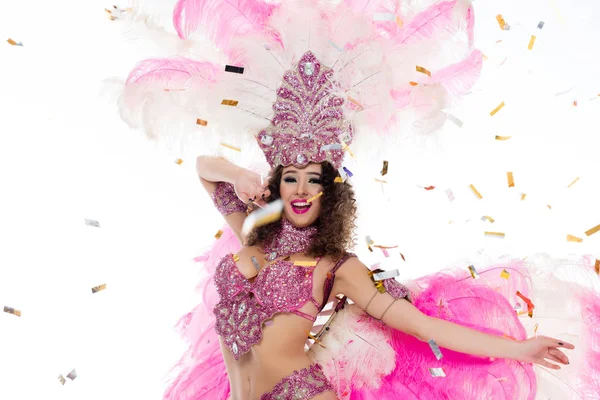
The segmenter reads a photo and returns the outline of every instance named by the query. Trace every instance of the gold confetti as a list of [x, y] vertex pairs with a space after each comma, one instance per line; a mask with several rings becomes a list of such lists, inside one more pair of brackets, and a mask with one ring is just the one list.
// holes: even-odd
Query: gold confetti
[[505, 269], [504, 268], [500, 275], [501, 277], [505, 279], [509, 279], [510, 277], [510, 273]]
[[591, 236], [591, 235], [600, 231], [600, 224], [586, 231], [585, 233], [587, 236]]
[[473, 184], [472, 183], [469, 187], [478, 199], [482, 199], [482, 196], [479, 191], [475, 188]]
[[416, 71], [427, 75], [430, 77], [431, 77], [431, 72], [425, 68], [417, 65], [416, 67]]
[[23, 46], [22, 43], [18, 42], [17, 42], [11, 38], [10, 38], [6, 41], [10, 44], [14, 46], [16, 45], [17, 46]]
[[439, 347], [433, 338], [427, 342], [432, 350], [438, 361], [442, 359], [443, 357], [443, 355]]
[[313, 267], [317, 265], [317, 261], [294, 261], [293, 265], [297, 266], [308, 267]]
[[502, 136], [496, 135], [495, 138], [495, 140], [504, 141], [511, 139], [512, 136]]
[[471, 266], [468, 266], [469, 272], [470, 272], [473, 279], [479, 279], [479, 275], [476, 270], [474, 266], [473, 265], [469, 265]]
[[575, 242], [580, 243], [584, 240], [582, 239], [572, 235], [568, 234], [567, 237], [567, 241], [570, 242]]
[[237, 147], [230, 145], [229, 145], [225, 143], [220, 143], [221, 146], [231, 149], [238, 152], [241, 152], [241, 149]]
[[374, 241], [372, 240], [370, 236], [366, 236], [366, 240], [369, 251], [373, 252], [373, 250], [371, 246], [374, 245]]
[[318, 194], [312, 197], [307, 200], [308, 203], [312, 203], [313, 201], [317, 199], [323, 195], [323, 192], [319, 192]]
[[598, 275], [600, 275], [600, 259], [596, 259], [595, 264], [595, 270]]
[[536, 323], [534, 327], [534, 332], [536, 335], [539, 327], [539, 323]]
[[346, 143], [342, 142], [341, 143], [342, 146], [345, 152], [346, 150], [350, 155], [353, 159], [355, 156]]
[[573, 106], [577, 107], [576, 106], [578, 105], [577, 100], [574, 100], [573, 102]]
[[514, 181], [513, 172], [507, 172], [508, 187], [514, 187]]
[[418, 86], [418, 83], [413, 81], [409, 81], [409, 84], [412, 86]]
[[493, 116], [505, 106], [505, 102], [503, 100], [495, 109], [490, 112], [490, 116]]
[[242, 234], [245, 235], [249, 234], [254, 228], [269, 224], [276, 221], [280, 219], [283, 209], [283, 201], [280, 199], [270, 203], [263, 208], [258, 209], [252, 212], [244, 221], [242, 228]]
[[569, 188], [576, 183], [579, 179], [579, 177], [578, 177], [568, 185], [568, 189]]
[[237, 254], [233, 254], [233, 256], [232, 257], [234, 262], [237, 263], [240, 259], [238, 255]]
[[486, 236], [494, 237], [503, 238], [505, 237], [505, 233], [499, 232], [495, 232], [485, 231], [484, 234]]
[[359, 102], [355, 99], [349, 96], [347, 98], [350, 102], [354, 104], [361, 109], [364, 109], [364, 106]]
[[18, 317], [21, 317], [21, 311], [17, 309], [11, 308], [13, 307], [4, 306], [3, 311], [7, 313], [12, 314]]
[[375, 181], [381, 183], [386, 184], [389, 183], [385, 180], [383, 180], [376, 178], [374, 178]]
[[500, 29], [505, 30], [507, 25], [502, 15], [500, 14], [496, 16], [497, 21], [500, 27]]
[[546, 204], [547, 208], [551, 210], [552, 209], [551, 205], [547, 204], [547, 206]]
[[490, 223], [494, 223], [496, 221], [490, 216], [483, 216], [481, 219], [485, 221], [486, 220], [490, 222]]
[[92, 288], [92, 293], [96, 293], [100, 291], [104, 290], [108, 287], [107, 286], [106, 284], [103, 284]]
[[196, 121], [196, 124], [199, 125], [203, 126], [207, 126], [207, 122], [208, 121], [204, 120], [198, 118]]
[[522, 193], [521, 196], [521, 200], [525, 200], [525, 199], [527, 195], [526, 193]]
[[430, 373], [432, 377], [446, 377], [446, 375], [443, 369], [444, 368], [439, 367], [437, 368], [429, 368]]
[[59, 382], [64, 386], [65, 382], [66, 384], [66, 380], [62, 375], [61, 373], [58, 377]]
[[396, 18], [396, 23], [400, 29], [401, 28], [402, 28], [404, 24], [403, 20], [398, 16]]
[[218, 232], [216, 233], [214, 237], [216, 238], [214, 239], [220, 239], [221, 235], [222, 237], [223, 232], [222, 230], [218, 230]]
[[380, 173], [381, 173], [382, 176], [386, 175], [388, 172], [388, 161], [383, 161], [383, 167]]
[[532, 50], [536, 39], [536, 36], [535, 35], [531, 35], [531, 36], [528, 46], [528, 50]]
[[343, 179], [342, 178], [338, 176], [339, 177], [335, 177], [334, 182], [337, 183], [342, 183], [343, 181]]
[[176, 159], [175, 162], [176, 164], [181, 165], [183, 162], [183, 160], [181, 159]]

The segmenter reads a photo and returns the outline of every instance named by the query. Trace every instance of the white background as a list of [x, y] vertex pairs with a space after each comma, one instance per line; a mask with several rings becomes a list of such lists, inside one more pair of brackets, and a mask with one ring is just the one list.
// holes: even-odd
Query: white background
[[[0, 312], [0, 399], [161, 399], [164, 384], [161, 379], [184, 348], [170, 328], [194, 303], [198, 267], [190, 260], [210, 245], [222, 221], [201, 189], [189, 158], [180, 166], [173, 162], [177, 156], [148, 143], [140, 132], [131, 131], [120, 121], [114, 104], [100, 94], [106, 77], [124, 78], [136, 62], [146, 57], [170, 54], [143, 40], [125, 40], [123, 21], [110, 21], [103, 10], [113, 4], [93, 1], [34, 2], [5, 3], [0, 20], [0, 305], [21, 309], [22, 317]], [[379, 171], [354, 171], [362, 202], [358, 253], [369, 263], [381, 260], [381, 253], [368, 254], [363, 241], [366, 233], [382, 244], [397, 244], [408, 261], [400, 265], [403, 280], [419, 276], [456, 263], [477, 262], [479, 266], [504, 253], [520, 258], [539, 251], [559, 256], [590, 254], [600, 258], [600, 233], [587, 237], [583, 232], [600, 223], [599, 191], [600, 187], [600, 86], [598, 53], [600, 5], [592, 0], [492, 0], [475, 2], [478, 47], [488, 56], [480, 83], [460, 108], [450, 111], [465, 123], [461, 129], [449, 122], [436, 148], [405, 146], [391, 162], [385, 187], [373, 181]], [[78, 378], [62, 387], [56, 377], [77, 368]], [[494, 16], [501, 12], [512, 30], [501, 31]], [[506, 232], [506, 239], [484, 238], [485, 230]], [[506, 171], [514, 172], [515, 188], [507, 188]], [[507, 104], [494, 118], [488, 115], [502, 100]], [[84, 218], [98, 220], [102, 228], [84, 226]], [[91, 287], [105, 283], [108, 290], [91, 295]], [[484, 195], [480, 201], [469, 191], [471, 183]], [[583, 243], [567, 243], [567, 233], [584, 239]], [[527, 51], [530, 35], [538, 35], [533, 51]], [[443, 191], [451, 187], [456, 199], [451, 204]], [[513, 136], [508, 142], [494, 141], [495, 135]], [[19, 48], [5, 42], [9, 37], [25, 45]], [[494, 224], [480, 220], [485, 214], [495, 218]], [[168, 22], [171, 0], [163, 8]], [[536, 28], [540, 20], [546, 22], [542, 31]], [[417, 186], [437, 186], [430, 192]], [[580, 181], [566, 188], [578, 176]]]

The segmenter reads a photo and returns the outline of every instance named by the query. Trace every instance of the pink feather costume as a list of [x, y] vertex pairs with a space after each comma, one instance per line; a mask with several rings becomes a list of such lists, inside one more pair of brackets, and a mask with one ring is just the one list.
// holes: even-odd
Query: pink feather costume
[[[172, 17], [178, 37], [185, 41], [200, 36], [207, 38], [222, 52], [219, 60], [193, 60], [182, 56], [141, 61], [129, 75], [121, 99], [121, 116], [133, 127], [142, 128], [150, 138], [197, 142], [204, 153], [210, 153], [218, 143], [250, 145], [271, 118], [281, 76], [309, 50], [334, 71], [335, 93], [345, 98], [344, 117], [352, 123], [354, 144], [369, 155], [379, 147], [397, 145], [392, 133], [399, 122], [420, 121], [420, 133], [429, 133], [441, 128], [445, 119], [444, 109], [471, 90], [482, 64], [482, 54], [473, 47], [474, 18], [470, 0], [412, 2], [348, 0], [332, 6], [318, 1], [277, 4], [253, 0], [178, 0]], [[558, 372], [509, 360], [474, 357], [442, 349], [443, 358], [437, 359], [427, 344], [383, 325], [350, 304], [339, 313], [322, 341], [326, 348], [311, 346], [307, 353], [321, 366], [341, 399], [600, 399], [600, 298], [598, 293], [561, 278], [557, 271], [563, 267], [597, 282], [590, 258], [573, 265], [541, 257], [529, 263], [508, 259], [480, 269], [477, 281], [460, 268], [405, 283], [412, 289], [414, 305], [423, 313], [496, 335], [504, 335], [520, 340], [534, 334], [533, 321], [544, 320], [544, 335], [564, 337], [576, 345], [578, 356], [571, 357], [571, 365]], [[219, 299], [211, 279], [222, 256], [239, 251], [239, 243], [227, 227], [223, 235], [200, 260], [207, 274], [198, 287], [204, 301], [179, 321], [177, 327], [191, 346], [174, 369], [174, 377], [164, 397], [170, 400], [226, 399], [230, 396], [229, 384], [219, 347], [212, 310]], [[525, 297], [537, 306], [531, 319], [514, 311]], [[244, 67], [242, 74], [224, 72], [223, 65]], [[234, 107], [223, 106], [224, 98], [238, 101]], [[445, 376], [434, 376], [435, 368], [442, 368]], [[198, 124], [206, 128], [202, 135], [197, 135]], [[510, 273], [509, 280], [499, 275], [504, 270]], [[569, 294], [560, 300], [555, 293]], [[243, 154], [258, 157], [249, 150]]]

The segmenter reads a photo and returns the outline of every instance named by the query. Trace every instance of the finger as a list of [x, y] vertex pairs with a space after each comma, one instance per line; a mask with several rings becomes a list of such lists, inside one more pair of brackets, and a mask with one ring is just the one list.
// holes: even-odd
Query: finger
[[260, 199], [255, 201], [255, 204], [261, 208], [263, 208], [267, 206], [267, 204], [264, 200]]
[[565, 364], [569, 364], [569, 360], [567, 356], [561, 351], [557, 349], [551, 348], [548, 353], [554, 357], [558, 358], [560, 361], [561, 362]]
[[559, 365], [551, 363], [545, 360], [541, 360], [537, 362], [539, 365], [555, 370], [559, 370], [561, 369]]
[[575, 347], [574, 345], [564, 341], [557, 339], [552, 338], [548, 338], [546, 339], [550, 342], [552, 342], [552, 344], [549, 344], [548, 347], [562, 347], [568, 349], [574, 349]]
[[545, 359], [550, 360], [557, 363], [562, 364], [566, 364], [566, 363], [562, 361], [559, 357], [549, 354], [545, 357]]

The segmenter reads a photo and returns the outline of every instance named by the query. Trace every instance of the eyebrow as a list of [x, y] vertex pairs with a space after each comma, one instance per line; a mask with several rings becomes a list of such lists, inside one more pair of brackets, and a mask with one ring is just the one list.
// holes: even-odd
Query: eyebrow
[[[284, 176], [288, 174], [295, 174], [298, 172], [294, 170], [290, 170], [286, 172], [282, 175]], [[314, 175], [318, 177], [321, 177], [321, 174], [316, 172], [307, 172], [308, 175]]]

